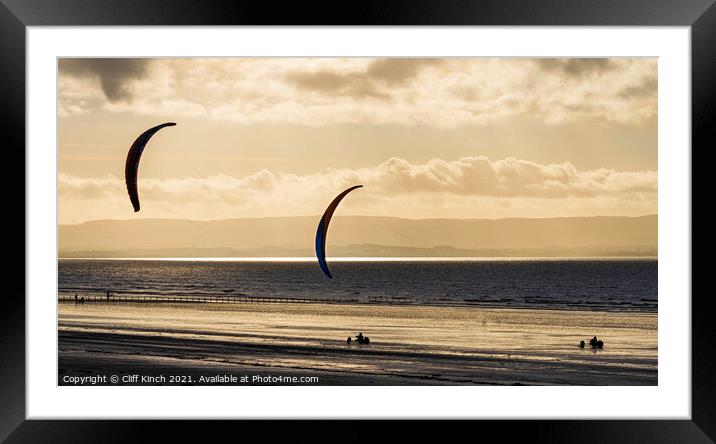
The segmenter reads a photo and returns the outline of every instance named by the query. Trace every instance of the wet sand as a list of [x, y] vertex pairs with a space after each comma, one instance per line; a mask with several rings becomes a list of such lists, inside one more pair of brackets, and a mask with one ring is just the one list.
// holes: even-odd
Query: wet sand
[[[107, 382], [94, 381], [112, 386], [109, 376], [116, 375], [128, 385], [203, 384], [400, 385], [476, 384], [497, 385], [657, 385], [657, 314], [577, 311], [418, 306], [315, 304], [166, 304], [88, 303], [81, 305], [59, 303], [59, 385], [69, 385], [83, 376], [107, 376]], [[604, 350], [577, 347], [579, 342], [595, 335], [606, 342]], [[360, 332], [371, 338], [371, 345], [346, 344], [346, 338]], [[284, 380], [253, 380], [255, 376], [317, 377], [317, 381]], [[211, 377], [224, 376], [225, 382], [199, 381], [201, 376]], [[156, 377], [151, 381], [132, 380], [132, 375]], [[169, 375], [192, 377], [170, 382]], [[237, 382], [226, 381], [227, 376], [236, 376]], [[161, 374], [167, 381], [155, 379]]]

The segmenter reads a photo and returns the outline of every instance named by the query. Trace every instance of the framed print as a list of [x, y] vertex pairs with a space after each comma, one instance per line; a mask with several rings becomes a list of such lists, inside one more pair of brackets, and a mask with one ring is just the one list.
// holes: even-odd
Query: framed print
[[[115, 2], [78, 4], [60, 8], [40, 2], [3, 3], [5, 128], [14, 145], [25, 145], [25, 155], [5, 165], [26, 164], [25, 298], [8, 301], [4, 314], [3, 437], [17, 441], [83, 441], [99, 433], [117, 433], [117, 442], [127, 440], [143, 419], [476, 419], [496, 431], [504, 427], [493, 419], [529, 420], [529, 433], [551, 441], [630, 440], [708, 442], [713, 436], [713, 369], [708, 300], [692, 290], [691, 147], [710, 141], [715, 10], [711, 2], [666, 3], [658, 11], [641, 2], [604, 6], [585, 3], [501, 6], [470, 3], [367, 4], [351, 18], [309, 15], [313, 9], [270, 11], [256, 5], [219, 3], [166, 13], [161, 1], [143, 15]], [[212, 433], [231, 430], [231, 423], [221, 423]], [[185, 437], [191, 432], [184, 425], [173, 428]]]

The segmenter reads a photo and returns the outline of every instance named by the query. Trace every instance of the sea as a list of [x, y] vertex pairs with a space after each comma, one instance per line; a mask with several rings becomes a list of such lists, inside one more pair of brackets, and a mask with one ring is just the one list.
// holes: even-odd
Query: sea
[[187, 297], [194, 296], [266, 298], [288, 298], [353, 302], [382, 302], [435, 305], [642, 312], [654, 313], [658, 306], [658, 260], [654, 258], [587, 258], [347, 258], [328, 260], [333, 279], [324, 276], [314, 258], [213, 258], [209, 259], [60, 259], [58, 265], [58, 289], [60, 293], [103, 294], [109, 290], [114, 294]]

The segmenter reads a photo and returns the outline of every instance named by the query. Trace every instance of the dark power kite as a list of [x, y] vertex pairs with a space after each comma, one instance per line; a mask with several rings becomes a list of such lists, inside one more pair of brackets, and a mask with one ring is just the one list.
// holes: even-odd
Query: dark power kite
[[328, 268], [325, 257], [325, 249], [328, 227], [333, 214], [339, 204], [346, 195], [355, 189], [363, 186], [361, 184], [347, 189], [338, 195], [330, 204], [325, 211], [319, 223], [317, 230], [315, 242], [316, 253], [319, 265], [321, 269], [328, 278], [333, 278]]
[[140, 206], [137, 185], [138, 170], [140, 159], [146, 145], [153, 135], [164, 127], [177, 125], [176, 123], [168, 122], [149, 129], [141, 134], [134, 142], [130, 148], [127, 156], [125, 168], [125, 179], [128, 193], [135, 212], [140, 211]]

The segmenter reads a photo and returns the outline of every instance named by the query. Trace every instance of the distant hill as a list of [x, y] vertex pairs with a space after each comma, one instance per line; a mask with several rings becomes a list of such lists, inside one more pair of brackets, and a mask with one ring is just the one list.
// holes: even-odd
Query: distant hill
[[[334, 256], [626, 256], [656, 256], [658, 251], [657, 215], [637, 217], [578, 217], [531, 219], [527, 218], [458, 220], [454, 219], [408, 219], [366, 216], [335, 216], [331, 223], [328, 244], [329, 253]], [[232, 257], [313, 256], [315, 230], [319, 216], [194, 221], [170, 219], [106, 220], [59, 226], [59, 257]]]

